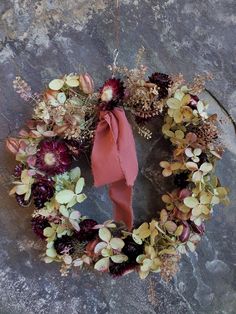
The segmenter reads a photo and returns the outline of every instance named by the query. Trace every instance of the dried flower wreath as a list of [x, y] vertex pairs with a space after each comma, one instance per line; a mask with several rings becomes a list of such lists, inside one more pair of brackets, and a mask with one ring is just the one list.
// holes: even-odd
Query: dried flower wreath
[[[9, 195], [15, 195], [18, 205], [27, 206], [33, 201], [36, 208], [32, 215], [32, 229], [46, 244], [45, 263], [56, 261], [62, 263], [61, 272], [65, 276], [72, 266], [79, 267], [92, 266], [99, 271], [108, 272], [115, 277], [137, 270], [141, 278], [145, 278], [150, 272], [159, 272], [166, 281], [177, 273], [180, 255], [194, 250], [205, 230], [204, 221], [210, 218], [215, 204], [228, 202], [227, 189], [221, 186], [218, 179], [214, 174], [215, 162], [222, 157], [223, 147], [219, 140], [216, 115], [208, 116], [206, 112], [207, 104], [196, 95], [203, 89], [203, 77], [197, 77], [192, 86], [183, 85], [182, 75], [170, 76], [156, 72], [146, 79], [146, 68], [138, 60], [136, 68], [131, 70], [112, 66], [113, 77], [107, 81], [96, 94], [92, 78], [87, 74], [69, 74], [50, 82], [46, 90], [41, 94], [33, 94], [30, 87], [18, 76], [14, 82], [14, 87], [23, 99], [35, 103], [33, 118], [27, 123], [27, 128], [20, 130], [18, 138], [8, 138], [6, 142], [8, 149], [15, 154], [17, 162], [14, 172], [14, 186]], [[176, 188], [162, 196], [164, 207], [151, 222], [144, 222], [137, 228], [132, 227], [131, 191], [138, 169], [134, 143], [131, 129], [124, 114], [127, 109], [133, 114], [135, 126], [140, 134], [149, 140], [152, 135], [146, 125], [149, 119], [160, 114], [164, 116], [163, 134], [170, 142], [173, 148], [173, 153], [169, 161], [160, 161], [164, 177], [173, 176]], [[74, 206], [87, 200], [83, 188], [85, 183], [78, 166], [73, 168], [72, 163], [83, 152], [92, 150], [91, 163], [96, 186], [109, 184], [111, 198], [114, 204], [115, 219], [99, 224], [94, 220], [82, 215]]]

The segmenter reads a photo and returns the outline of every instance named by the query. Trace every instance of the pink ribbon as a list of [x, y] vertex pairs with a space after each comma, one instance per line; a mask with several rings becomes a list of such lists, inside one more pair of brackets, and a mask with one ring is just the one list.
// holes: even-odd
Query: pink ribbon
[[123, 221], [130, 230], [133, 224], [132, 193], [132, 187], [137, 176], [138, 172], [138, 165], [134, 140], [131, 128], [122, 108], [116, 108], [111, 111], [100, 111], [100, 120], [96, 129], [94, 143], [92, 153], [92, 168], [94, 179], [94, 185], [97, 187], [109, 184], [109, 194], [114, 206], [114, 217], [115, 221]]

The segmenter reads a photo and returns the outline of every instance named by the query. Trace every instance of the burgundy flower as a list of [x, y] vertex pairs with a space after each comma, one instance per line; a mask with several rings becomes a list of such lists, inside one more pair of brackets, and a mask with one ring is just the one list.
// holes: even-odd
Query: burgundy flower
[[30, 205], [31, 199], [30, 199], [26, 201], [24, 199], [25, 195], [21, 195], [15, 194], [16, 200], [18, 204], [22, 207], [28, 207]]
[[38, 236], [42, 239], [45, 239], [43, 232], [45, 228], [50, 227], [50, 225], [47, 219], [43, 217], [39, 216], [35, 217], [33, 217], [31, 221], [32, 229], [35, 233]]
[[168, 89], [172, 84], [173, 83], [170, 77], [166, 74], [161, 73], [157, 72], [154, 72], [149, 78], [149, 82], [156, 84], [158, 86], [159, 98], [160, 99], [166, 98], [168, 95]]
[[109, 271], [112, 276], [115, 277], [119, 277], [127, 274], [133, 271], [136, 265], [135, 263], [126, 262], [120, 263], [115, 263], [111, 261], [110, 262]]
[[38, 208], [39, 209], [44, 207], [45, 202], [49, 201], [53, 196], [55, 191], [54, 187], [54, 183], [55, 183], [51, 178], [45, 177], [40, 177], [32, 186], [32, 194], [34, 198], [34, 203], [37, 209]]
[[177, 187], [182, 188], [186, 188], [188, 186], [189, 182], [188, 180], [189, 172], [181, 172], [183, 173], [176, 174], [174, 178], [174, 183]]
[[79, 157], [81, 152], [83, 149], [83, 143], [82, 145], [81, 141], [72, 139], [68, 140], [69, 139], [65, 140], [65, 142], [71, 154], [74, 158], [78, 158]]
[[112, 110], [115, 106], [119, 106], [122, 101], [124, 97], [124, 93], [125, 89], [124, 90], [123, 82], [119, 79], [112, 78], [112, 79], [107, 80], [103, 86], [100, 90], [100, 99], [101, 101], [100, 106], [101, 110]]
[[112, 261], [110, 261], [110, 265], [109, 268], [110, 274], [116, 277], [122, 276], [127, 274], [133, 271], [134, 269], [138, 264], [136, 261], [137, 256], [138, 256], [143, 253], [143, 245], [140, 245], [134, 242], [131, 236], [128, 236], [125, 240], [124, 238], [125, 245], [122, 251], [128, 258], [129, 259], [125, 262], [119, 263], [115, 263]]
[[14, 169], [13, 175], [17, 178], [20, 178], [21, 176], [21, 174], [24, 168], [23, 164], [17, 164]]
[[57, 238], [54, 242], [54, 247], [56, 251], [59, 255], [62, 255], [66, 253], [72, 254], [74, 253], [73, 238], [67, 235], [63, 235], [61, 238]]
[[53, 140], [46, 140], [39, 143], [39, 150], [37, 154], [37, 157], [36, 166], [39, 170], [43, 171], [49, 175], [54, 175], [58, 174], [63, 173], [69, 169], [71, 165], [72, 159], [71, 154], [70, 156], [69, 150], [66, 144], [61, 141]]
[[190, 97], [191, 95], [191, 99], [189, 104], [187, 105], [193, 109], [196, 109], [197, 108], [197, 104], [199, 100], [198, 96], [196, 95], [192, 95], [191, 93]]
[[202, 153], [199, 157], [200, 161], [199, 159], [199, 163], [200, 165], [206, 162], [210, 162], [209, 161], [208, 157], [206, 153]]
[[83, 241], [90, 241], [95, 238], [98, 232], [98, 230], [97, 229], [93, 229], [94, 226], [98, 224], [97, 223], [95, 220], [91, 219], [85, 219], [79, 223], [80, 229], [80, 231], [75, 233], [78, 240], [82, 242]]
[[125, 240], [124, 238], [125, 245], [122, 251], [127, 257], [128, 255], [128, 261], [131, 262], [135, 262], [136, 264], [136, 257], [143, 253], [143, 245], [140, 245], [134, 242], [131, 236], [128, 236]]

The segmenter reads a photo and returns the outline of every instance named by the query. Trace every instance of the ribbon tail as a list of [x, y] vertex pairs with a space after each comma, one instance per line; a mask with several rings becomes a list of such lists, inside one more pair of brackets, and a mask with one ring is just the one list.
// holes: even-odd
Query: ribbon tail
[[132, 192], [133, 188], [132, 187], [127, 185], [125, 179], [110, 184], [109, 189], [109, 194], [113, 204], [114, 217], [115, 221], [123, 221], [127, 226], [129, 230], [131, 230], [133, 226], [133, 219], [132, 198]]

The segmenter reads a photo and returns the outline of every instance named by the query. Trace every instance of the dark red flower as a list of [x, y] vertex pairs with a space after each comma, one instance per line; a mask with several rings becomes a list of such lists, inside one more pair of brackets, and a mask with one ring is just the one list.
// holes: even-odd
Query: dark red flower
[[63, 173], [69, 169], [71, 165], [72, 159], [71, 154], [70, 156], [69, 150], [66, 144], [61, 141], [53, 140], [46, 140], [39, 143], [39, 150], [37, 154], [37, 156], [36, 167], [40, 170], [44, 172], [48, 175], [54, 175], [58, 174]]
[[26, 195], [21, 195], [15, 194], [16, 200], [18, 204], [22, 207], [28, 207], [30, 205], [31, 199], [30, 199], [26, 201], [24, 200], [24, 196]]
[[190, 97], [191, 95], [191, 99], [189, 104], [187, 105], [193, 109], [196, 109], [197, 108], [197, 104], [199, 100], [198, 96], [196, 95], [192, 95], [191, 93]]
[[100, 106], [101, 110], [112, 110], [115, 106], [119, 106], [121, 103], [124, 97], [124, 93], [125, 89], [124, 90], [123, 82], [119, 79], [112, 78], [112, 79], [107, 80], [103, 86], [100, 90], [100, 98], [101, 102], [99, 106]]
[[54, 242], [54, 247], [56, 251], [59, 255], [62, 255], [66, 253], [73, 254], [74, 252], [73, 238], [67, 235], [65, 235], [60, 238], [57, 238]]
[[80, 141], [73, 139], [69, 139], [71, 140], [66, 140], [65, 142], [70, 152], [73, 157], [78, 158], [80, 154], [82, 149], [82, 145], [81, 145]]
[[199, 159], [199, 165], [200, 165], [206, 162], [210, 162], [209, 161], [208, 157], [206, 153], [202, 153], [199, 157], [200, 161]]
[[97, 223], [95, 220], [91, 219], [85, 219], [79, 223], [80, 229], [80, 231], [76, 232], [76, 236], [78, 240], [82, 242], [83, 241], [90, 241], [95, 238], [98, 232], [98, 230], [97, 229], [93, 229], [94, 226], [98, 224]]
[[181, 172], [183, 173], [176, 174], [174, 177], [174, 183], [177, 187], [182, 188], [186, 188], [188, 186], [189, 182], [188, 180], [189, 172]]
[[125, 245], [122, 251], [128, 258], [129, 263], [130, 262], [135, 262], [136, 264], [136, 257], [143, 253], [143, 245], [140, 245], [134, 242], [131, 236], [128, 236], [125, 240], [124, 238]]
[[159, 96], [159, 100], [167, 97], [168, 95], [168, 89], [172, 84], [173, 83], [171, 79], [168, 75], [163, 73], [155, 72], [149, 78], [149, 82], [156, 84], [158, 87]]
[[133, 271], [137, 264], [128, 262], [119, 263], [115, 263], [111, 261], [110, 262], [109, 271], [112, 276], [115, 277], [119, 277], [127, 274]]
[[38, 236], [42, 239], [45, 239], [43, 232], [46, 227], [50, 227], [50, 225], [47, 219], [43, 217], [39, 216], [35, 216], [37, 217], [33, 217], [31, 221], [32, 229], [35, 233]]
[[32, 193], [34, 200], [35, 207], [39, 209], [44, 207], [45, 202], [49, 201], [53, 196], [55, 191], [54, 184], [55, 182], [49, 177], [39, 177], [37, 181], [32, 185]]
[[20, 178], [21, 176], [21, 174], [24, 168], [23, 164], [19, 164], [15, 166], [13, 174], [15, 177]]

